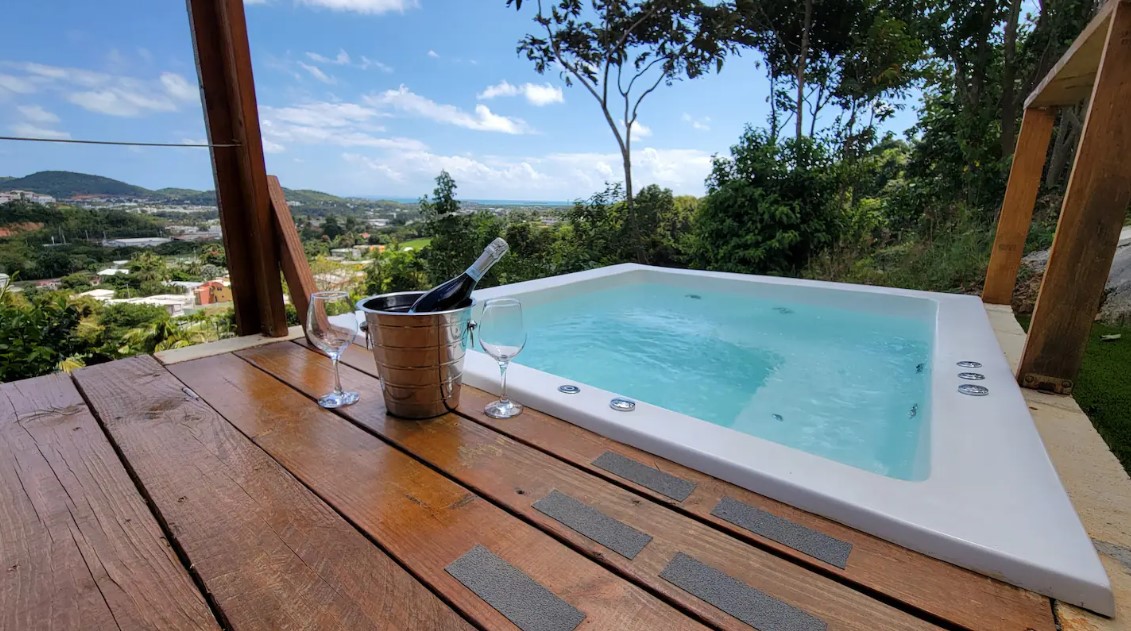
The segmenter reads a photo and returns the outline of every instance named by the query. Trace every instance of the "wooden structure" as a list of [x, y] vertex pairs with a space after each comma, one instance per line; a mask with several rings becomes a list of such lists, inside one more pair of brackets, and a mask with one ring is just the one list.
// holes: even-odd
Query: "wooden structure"
[[[330, 360], [296, 340], [165, 365], [143, 356], [0, 386], [0, 529], [0, 629], [205, 628], [513, 629], [507, 617], [448, 572], [454, 560], [481, 545], [584, 615], [583, 629], [750, 629], [738, 617], [675, 585], [663, 571], [683, 554], [760, 593], [763, 610], [778, 613], [759, 628], [1055, 630], [1049, 599], [917, 553], [608, 439], [530, 408], [520, 417], [499, 421], [480, 412], [490, 395], [465, 386], [459, 410], [428, 421], [401, 421], [385, 413], [371, 353], [355, 345], [343, 356], [342, 384], [363, 394], [360, 403], [331, 413], [314, 400], [334, 383]], [[557, 491], [651, 538], [630, 558], [547, 515], [541, 501]], [[806, 553], [796, 541], [759, 534], [714, 515], [723, 500], [741, 502], [788, 526], [852, 546], [839, 564]], [[680, 501], [594, 464], [609, 451], [695, 485]], [[781, 627], [783, 611], [812, 623]]]
[[1057, 108], [1088, 102], [1088, 109], [1049, 258], [1017, 375], [1021, 386], [1070, 394], [1086, 345], [1088, 333], [1100, 303], [1117, 244], [1122, 223], [1131, 202], [1131, 110], [1131, 0], [1109, 0], [1027, 100], [983, 292], [984, 303], [1010, 304], [1040, 182]]
[[309, 296], [316, 288], [279, 181], [266, 172], [243, 0], [188, 0], [188, 8], [212, 158], [220, 219], [231, 279], [237, 332], [242, 336], [257, 333], [279, 337], [287, 334], [280, 270], [284, 275], [301, 322], [305, 319]]

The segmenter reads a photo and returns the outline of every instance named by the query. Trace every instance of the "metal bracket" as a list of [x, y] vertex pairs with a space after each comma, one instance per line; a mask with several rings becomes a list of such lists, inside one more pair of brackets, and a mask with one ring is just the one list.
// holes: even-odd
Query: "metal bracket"
[[1064, 395], [1071, 395], [1075, 383], [1071, 380], [1033, 373], [1026, 373], [1021, 380], [1022, 387], [1047, 392]]

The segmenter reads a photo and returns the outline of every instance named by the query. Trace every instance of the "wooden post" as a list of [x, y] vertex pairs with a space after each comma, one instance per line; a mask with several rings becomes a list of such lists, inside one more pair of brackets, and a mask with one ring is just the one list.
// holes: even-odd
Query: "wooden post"
[[1131, 179], [1128, 162], [1131, 151], [1131, 23], [1131, 3], [1118, 3], [1114, 9], [1091, 100], [1065, 197], [1047, 269], [1041, 287], [1018, 373], [1019, 382], [1026, 387], [1044, 389], [1066, 394], [1070, 393], [1083, 356], [1089, 332], [1100, 302], [1117, 245], [1120, 231], [1131, 197]]
[[983, 303], [1010, 305], [1024, 247], [1031, 223], [1033, 211], [1041, 181], [1055, 116], [1054, 112], [1047, 109], [1026, 109], [1024, 114], [1012, 164], [982, 295]]
[[277, 176], [268, 176], [269, 191], [272, 211], [278, 236], [283, 273], [287, 282], [292, 304], [295, 306], [300, 324], [306, 325], [310, 296], [317, 289], [314, 277], [305, 256], [305, 252], [282, 188]]
[[287, 331], [279, 270], [280, 262], [269, 205], [267, 181], [243, 4], [242, 0], [187, 0], [188, 9], [210, 143], [237, 145], [233, 147], [213, 147], [211, 151], [221, 226], [232, 285], [237, 331], [241, 335], [260, 333], [281, 337]]

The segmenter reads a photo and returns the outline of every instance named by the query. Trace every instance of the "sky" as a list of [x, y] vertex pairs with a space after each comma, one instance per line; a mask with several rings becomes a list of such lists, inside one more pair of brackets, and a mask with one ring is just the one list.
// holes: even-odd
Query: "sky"
[[[430, 192], [441, 168], [455, 177], [462, 198], [477, 199], [568, 200], [585, 197], [623, 178], [617, 145], [595, 100], [580, 86], [567, 87], [555, 71], [540, 76], [515, 50], [518, 40], [533, 27], [533, 2], [516, 11], [501, 0], [244, 0], [267, 166], [288, 188], [309, 188], [341, 195], [417, 197]], [[139, 0], [66, 1], [42, 0], [5, 6], [5, 35], [0, 40], [0, 136], [184, 143], [207, 142], [185, 3]], [[679, 194], [703, 195], [712, 155], [728, 152], [748, 123], [765, 124], [768, 83], [754, 53], [729, 59], [721, 73], [660, 88], [643, 102], [633, 137], [634, 185], [659, 184]], [[42, 170], [69, 170], [103, 175], [150, 188], [170, 186], [203, 189], [214, 187], [207, 148], [134, 148], [0, 141], [0, 175], [20, 176]], [[915, 122], [912, 107], [890, 120], [887, 127], [900, 132]]]

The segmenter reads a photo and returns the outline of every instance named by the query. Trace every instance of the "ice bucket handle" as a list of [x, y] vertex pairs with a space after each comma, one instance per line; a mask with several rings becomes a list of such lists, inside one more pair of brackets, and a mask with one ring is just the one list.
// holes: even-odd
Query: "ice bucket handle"
[[478, 326], [477, 322], [473, 320], [469, 320], [462, 337], [463, 348], [466, 350], [470, 348], [470, 349], [474, 350], [475, 346], [475, 330]]

